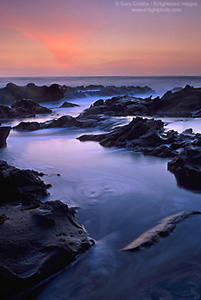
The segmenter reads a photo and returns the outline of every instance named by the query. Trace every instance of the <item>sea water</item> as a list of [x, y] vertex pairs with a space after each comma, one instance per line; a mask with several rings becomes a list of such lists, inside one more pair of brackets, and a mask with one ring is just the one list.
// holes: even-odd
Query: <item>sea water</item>
[[[68, 205], [79, 207], [77, 217], [84, 226], [91, 237], [96, 240], [96, 244], [77, 261], [44, 283], [29, 295], [28, 299], [47, 300], [63, 300], [70, 299], [74, 300], [137, 299], [200, 299], [201, 277], [201, 241], [200, 234], [201, 216], [193, 216], [177, 226], [173, 234], [166, 238], [162, 238], [159, 242], [151, 247], [138, 252], [124, 252], [120, 250], [147, 230], [155, 226], [164, 218], [184, 210], [201, 210], [201, 197], [199, 193], [194, 193], [178, 187], [174, 175], [167, 171], [167, 159], [151, 157], [114, 148], [108, 149], [101, 147], [97, 142], [81, 142], [75, 138], [83, 134], [88, 133], [87, 129], [63, 129], [59, 128], [27, 132], [18, 132], [12, 131], [8, 139], [8, 147], [0, 150], [0, 158], [17, 167], [33, 169], [46, 173], [43, 179], [46, 183], [51, 183], [50, 195], [47, 200], [61, 200]], [[200, 131], [201, 120], [194, 121], [187, 119], [166, 119], [168, 128], [176, 128], [181, 131], [186, 127], [192, 127], [196, 132]], [[61, 109], [54, 107], [53, 118], [65, 114], [78, 115], [80, 108], [69, 108]], [[47, 117], [40, 116], [34, 120], [46, 121]]]

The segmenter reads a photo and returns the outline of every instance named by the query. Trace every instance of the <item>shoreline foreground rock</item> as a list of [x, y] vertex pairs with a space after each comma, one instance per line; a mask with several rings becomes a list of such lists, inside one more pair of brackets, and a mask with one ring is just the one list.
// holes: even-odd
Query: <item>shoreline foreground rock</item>
[[77, 256], [91, 247], [95, 243], [89, 237], [81, 225], [76, 221], [75, 216], [76, 212], [74, 208], [70, 208], [65, 204], [58, 200], [54, 201], [42, 201], [48, 194], [47, 189], [51, 186], [46, 184], [39, 178], [44, 174], [29, 170], [22, 170], [8, 165], [5, 161], [0, 161], [0, 186], [1, 190], [0, 201], [0, 234], [1, 238], [0, 251], [0, 280], [1, 284], [0, 295], [4, 299], [23, 292], [26, 292], [45, 279], [54, 274], [75, 260]]
[[165, 237], [169, 235], [169, 234], [173, 232], [177, 225], [177, 224], [190, 217], [194, 215], [200, 215], [201, 213], [200, 211], [183, 211], [168, 217], [162, 220], [159, 225], [147, 231], [131, 243], [124, 247], [122, 250], [127, 251], [136, 251], [144, 249], [153, 245], [157, 243], [161, 237]]
[[0, 148], [4, 147], [8, 144], [7, 143], [6, 141], [9, 135], [11, 128], [10, 126], [3, 126], [1, 127], [0, 125]]

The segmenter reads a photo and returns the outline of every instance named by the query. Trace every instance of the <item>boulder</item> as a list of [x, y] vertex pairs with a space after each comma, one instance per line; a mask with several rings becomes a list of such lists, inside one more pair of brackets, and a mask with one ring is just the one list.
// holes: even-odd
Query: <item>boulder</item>
[[30, 113], [39, 114], [49, 114], [53, 111], [39, 104], [32, 100], [28, 100], [20, 99], [22, 100], [18, 100], [13, 104], [11, 106], [12, 108], [26, 112], [24, 113], [27, 114], [32, 114]]
[[51, 186], [46, 184], [38, 177], [44, 174], [29, 170], [22, 170], [9, 165], [4, 161], [0, 161], [0, 188], [1, 192], [0, 199], [0, 205], [7, 203], [13, 203], [11, 202], [29, 204], [33, 202], [37, 205], [37, 201], [47, 196], [48, 194], [47, 189]]
[[177, 180], [178, 185], [185, 188], [192, 190], [199, 191], [201, 191], [201, 148], [199, 147], [194, 147], [190, 146], [185, 148], [172, 160], [172, 161], [168, 163], [168, 170], [174, 174]]
[[5, 105], [0, 105], [0, 119], [12, 119], [26, 117], [35, 116], [35, 114], [49, 114], [53, 112], [49, 109], [40, 105], [32, 100], [18, 100], [10, 107], [9, 107]]

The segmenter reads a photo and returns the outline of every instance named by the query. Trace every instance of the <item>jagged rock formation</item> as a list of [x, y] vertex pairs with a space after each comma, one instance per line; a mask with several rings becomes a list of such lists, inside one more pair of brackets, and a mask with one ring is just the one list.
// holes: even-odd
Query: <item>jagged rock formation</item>
[[92, 115], [103, 114], [115, 116], [134, 116], [139, 115], [143, 116], [176, 117], [201, 117], [201, 88], [197, 88], [191, 87], [187, 85], [184, 89], [179, 90], [175, 92], [169, 91], [164, 94], [161, 98], [156, 96], [153, 100], [151, 96], [143, 99], [139, 98], [125, 96], [121, 97], [120, 96], [111, 98], [104, 101], [100, 99], [97, 101], [82, 113], [80, 114], [80, 118], [87, 117]]
[[190, 135], [190, 136], [185, 133], [179, 134], [174, 131], [164, 132], [164, 124], [161, 120], [147, 119], [136, 117], [127, 125], [115, 128], [111, 132], [103, 134], [97, 135], [84, 135], [77, 138], [81, 141], [98, 141], [102, 146], [107, 147], [112, 147], [125, 148], [137, 152], [141, 152], [147, 155], [151, 155], [161, 157], [173, 157], [177, 154], [176, 150], [183, 147], [191, 143], [191, 139], [195, 136]]
[[0, 119], [10, 119], [26, 117], [35, 116], [35, 114], [48, 114], [52, 113], [52, 110], [40, 105], [34, 101], [32, 100], [17, 100], [11, 107], [4, 105], [0, 105]]

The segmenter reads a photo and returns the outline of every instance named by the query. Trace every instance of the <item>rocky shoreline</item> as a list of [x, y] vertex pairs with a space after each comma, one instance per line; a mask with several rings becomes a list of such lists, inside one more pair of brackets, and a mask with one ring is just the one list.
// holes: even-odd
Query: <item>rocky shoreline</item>
[[110, 116], [137, 116], [172, 117], [182, 117], [197, 118], [201, 117], [201, 88], [195, 88], [188, 85], [186, 87], [180, 90], [175, 92], [169, 91], [164, 94], [161, 98], [157, 97], [152, 99], [152, 96], [147, 98], [143, 98], [127, 96], [117, 96], [111, 98], [104, 101], [102, 99], [98, 100], [81, 114], [80, 117], [85, 117], [86, 118], [92, 115], [103, 114]]
[[[122, 148], [132, 151], [163, 158], [171, 158], [167, 169], [175, 175], [178, 185], [184, 188], [201, 192], [201, 134], [188, 129], [181, 133], [172, 130], [166, 131], [164, 122], [150, 118], [150, 116], [189, 117], [201, 117], [201, 90], [189, 86], [165, 93], [163, 97], [152, 99], [152, 97], [141, 99], [132, 96], [129, 94], [154, 92], [149, 87], [113, 87], [93, 86], [72, 88], [55, 84], [48, 87], [38, 87], [34, 84], [29, 84], [23, 88], [9, 83], [5, 88], [0, 89], [0, 103], [11, 104], [11, 107], [0, 105], [0, 118], [7, 120], [33, 116], [37, 114], [49, 114], [53, 112], [37, 103], [41, 102], [58, 101], [68, 94], [70, 98], [91, 95], [113, 95], [125, 92], [126, 96], [118, 96], [105, 100], [99, 99], [77, 117], [65, 116], [44, 122], [21, 122], [12, 129], [18, 131], [32, 131], [53, 128], [101, 129], [104, 133], [96, 135], [90, 134], [77, 137], [81, 142], [90, 141], [99, 142], [101, 146]], [[76, 221], [75, 216], [76, 211], [60, 201], [47, 201], [49, 185], [45, 184], [40, 177], [45, 175], [32, 170], [21, 170], [9, 165], [5, 161], [0, 161], [0, 232], [1, 236], [0, 257], [0, 278], [2, 285], [0, 296], [5, 297], [26, 291], [74, 261], [78, 255], [89, 249], [95, 243], [89, 237], [81, 225]], [[193, 212], [183, 212], [165, 219], [162, 223], [151, 230], [142, 237], [127, 246], [123, 250], [138, 250], [145, 246], [154, 244], [162, 236], [166, 236], [173, 231], [177, 223], [194, 214], [201, 214], [194, 210]], [[0, 148], [6, 146], [6, 141], [12, 127], [6, 127], [0, 127]], [[135, 116], [129, 124], [123, 126], [117, 117]], [[76, 106], [65, 101], [60, 108]]]
[[82, 86], [72, 87], [64, 85], [53, 84], [49, 86], [38, 86], [33, 83], [30, 83], [25, 86], [18, 86], [12, 83], [8, 83], [5, 88], [0, 88], [0, 104], [4, 104], [9, 105], [13, 104], [15, 101], [23, 99], [30, 99], [40, 103], [43, 102], [50, 102], [54, 101], [57, 102], [65, 97], [67, 99], [84, 98], [90, 96], [104, 96], [121, 95], [119, 94], [126, 95], [154, 94], [155, 92], [150, 88], [146, 86], [145, 87], [135, 86], [120, 86], [122, 87], [96, 85]]
[[46, 184], [39, 178], [44, 174], [31, 170], [21, 170], [9, 165], [5, 161], [0, 161], [0, 186], [1, 190], [0, 203], [0, 234], [1, 238], [0, 255], [0, 274], [1, 288], [0, 293], [1, 297], [6, 297], [23, 292], [27, 291], [34, 286], [71, 263], [75, 260], [77, 256], [87, 250], [94, 244], [93, 240], [89, 238], [82, 226], [76, 221], [75, 216], [76, 212], [74, 208], [70, 208], [65, 204], [58, 200], [54, 201], [43, 201], [48, 194], [47, 189], [51, 186]]

